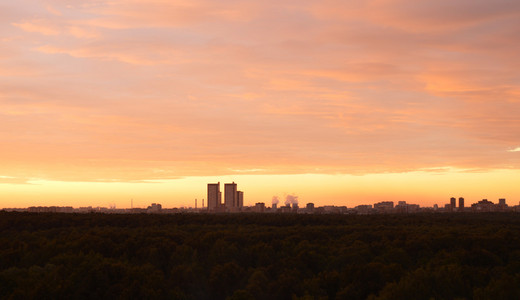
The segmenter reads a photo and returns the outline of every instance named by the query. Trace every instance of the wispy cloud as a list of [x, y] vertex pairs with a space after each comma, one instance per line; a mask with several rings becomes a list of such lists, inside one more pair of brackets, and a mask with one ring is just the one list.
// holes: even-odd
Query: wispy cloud
[[59, 29], [52, 25], [47, 24], [47, 22], [43, 20], [39, 19], [40, 20], [35, 20], [31, 22], [13, 23], [12, 24], [12, 25], [21, 29], [27, 32], [34, 33], [38, 33], [49, 36], [56, 35], [60, 33]]
[[21, 178], [10, 176], [0, 176], [0, 184], [32, 184], [29, 178]]
[[458, 169], [520, 168], [520, 159], [511, 155], [497, 155], [520, 137], [520, 94], [517, 87], [520, 65], [517, 52], [520, 42], [516, 37], [520, 22], [520, 5], [513, 1], [434, 1], [388, 0], [361, 2], [328, 0], [314, 3], [264, 1], [260, 2], [212, 1], [136, 1], [83, 2], [28, 5], [25, 1], [6, 4], [0, 14], [6, 21], [0, 28], [0, 124], [2, 166], [13, 170], [23, 170], [21, 177], [37, 172], [39, 177], [67, 180], [97, 180], [102, 177], [123, 180], [151, 180], [193, 175], [244, 174], [348, 173], [352, 174], [422, 170], [444, 171], [437, 166], [451, 166]]
[[520, 152], [520, 147], [518, 147], [513, 149], [507, 150], [510, 152]]

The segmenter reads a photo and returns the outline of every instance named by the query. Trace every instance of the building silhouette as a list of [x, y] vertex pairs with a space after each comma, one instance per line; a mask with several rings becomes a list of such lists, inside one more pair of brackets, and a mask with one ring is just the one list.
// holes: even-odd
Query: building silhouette
[[207, 191], [207, 209], [213, 211], [220, 207], [221, 203], [221, 201], [220, 182], [216, 183], [212, 183], [208, 184]]
[[455, 197], [451, 197], [450, 200], [450, 211], [455, 211], [456, 207], [456, 199]]
[[490, 212], [495, 211], [495, 206], [493, 202], [486, 200], [488, 199], [483, 199], [483, 200], [476, 202], [478, 203], [472, 204], [472, 209], [477, 212]]
[[243, 209], [243, 191], [237, 191], [237, 207], [241, 209], [242, 207]]
[[464, 199], [463, 197], [459, 197], [459, 206], [458, 210], [461, 212], [465, 211], [464, 210]]
[[237, 197], [237, 184], [233, 182], [234, 183], [226, 183], [224, 187], [224, 194], [225, 192], [224, 198], [224, 202], [225, 206], [228, 210], [232, 210], [233, 208], [237, 207], [238, 200]]
[[255, 204], [254, 211], [257, 212], [261, 213], [265, 212], [265, 203], [261, 202]]
[[408, 206], [406, 202], [407, 201], [398, 201], [398, 203], [399, 204], [395, 205], [395, 212], [400, 213], [408, 213]]
[[299, 206], [297, 202], [293, 203], [292, 204], [292, 208], [293, 212], [298, 212], [299, 208]]
[[500, 198], [498, 203], [497, 208], [499, 211], [503, 211], [507, 210], [507, 206], [508, 207], [506, 203], [506, 199], [504, 198]]
[[147, 212], [150, 213], [160, 213], [162, 210], [162, 205], [157, 203], [152, 203], [151, 205], [147, 207]]
[[385, 213], [393, 211], [394, 207], [394, 202], [392, 201], [382, 201], [384, 202], [375, 203], [374, 205], [374, 209], [381, 213]]

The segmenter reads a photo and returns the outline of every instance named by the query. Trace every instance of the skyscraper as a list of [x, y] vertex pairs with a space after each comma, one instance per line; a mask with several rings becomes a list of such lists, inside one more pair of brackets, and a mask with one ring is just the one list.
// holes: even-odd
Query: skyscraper
[[456, 205], [456, 199], [457, 198], [453, 197], [451, 198], [450, 199], [450, 211], [455, 211]]
[[225, 184], [224, 190], [225, 194], [224, 196], [225, 198], [224, 203], [227, 209], [231, 209], [235, 207], [238, 207], [237, 202], [237, 184], [233, 182], [234, 183], [229, 183]]
[[214, 210], [221, 205], [221, 201], [220, 182], [219, 182], [215, 184], [208, 184], [207, 199], [207, 204], [208, 210]]
[[497, 207], [499, 211], [505, 211], [507, 209], [506, 200], [505, 198], [500, 198]]
[[243, 208], [243, 191], [237, 191], [237, 207], [239, 208]]
[[461, 212], [465, 211], [464, 210], [464, 199], [463, 197], [459, 197], [459, 209], [457, 209]]

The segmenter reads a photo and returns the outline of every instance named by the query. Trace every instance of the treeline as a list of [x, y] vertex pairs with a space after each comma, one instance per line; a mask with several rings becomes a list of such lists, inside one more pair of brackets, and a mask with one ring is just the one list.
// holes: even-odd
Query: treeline
[[354, 216], [332, 215], [233, 214], [215, 215], [180, 214], [172, 215], [35, 214], [1, 212], [0, 220], [0, 298], [5, 299], [162, 299], [457, 299], [520, 299], [520, 220], [517, 214], [439, 214]]

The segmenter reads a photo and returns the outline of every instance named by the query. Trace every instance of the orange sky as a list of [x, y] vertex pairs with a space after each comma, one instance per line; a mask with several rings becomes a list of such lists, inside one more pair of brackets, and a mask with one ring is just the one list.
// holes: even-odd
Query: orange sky
[[504, 197], [517, 206], [520, 197], [520, 119], [520, 2], [507, 0], [416, 1], [407, 0], [345, 1], [151, 1], [126, 0], [122, 1], [36, 1], [20, 0], [0, 3], [0, 207], [22, 207], [36, 205], [109, 206], [128, 207], [131, 197], [142, 206], [159, 201], [166, 207], [187, 205], [205, 196], [206, 182], [235, 181], [244, 192], [246, 206], [259, 201], [270, 203], [272, 196], [298, 195], [300, 201], [351, 206], [383, 200], [403, 200], [424, 205], [444, 204], [452, 196], [465, 196], [472, 203], [480, 199]]

